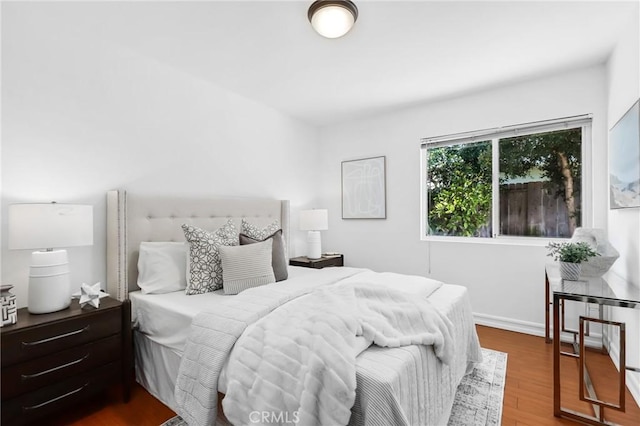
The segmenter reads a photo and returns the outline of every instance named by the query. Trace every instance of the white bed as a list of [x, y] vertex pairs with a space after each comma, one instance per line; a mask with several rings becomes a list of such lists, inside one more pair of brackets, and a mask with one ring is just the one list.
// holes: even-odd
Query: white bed
[[[212, 308], [218, 299], [232, 297], [216, 292], [188, 296], [181, 292], [162, 294], [142, 294], [137, 287], [137, 248], [142, 241], [180, 241], [182, 231], [179, 225], [185, 221], [204, 227], [215, 227], [228, 218], [240, 219], [246, 217], [265, 223], [276, 218], [280, 220], [284, 234], [288, 238], [288, 203], [275, 200], [196, 200], [156, 197], [133, 197], [121, 191], [113, 191], [108, 194], [108, 291], [122, 300], [130, 298], [134, 329], [136, 380], [153, 395], [173, 410], [178, 411], [174, 391], [178, 371], [192, 320], [199, 312]], [[400, 424], [446, 424], [457, 385], [471, 363], [480, 361], [480, 349], [474, 327], [466, 287], [444, 285], [429, 296], [429, 301], [450, 319], [457, 331], [455, 342], [455, 361], [449, 366], [442, 364], [428, 347], [422, 346], [410, 346], [390, 349], [373, 346], [365, 350], [356, 359], [357, 389], [350, 424], [384, 424], [391, 419]], [[337, 278], [355, 273], [361, 270], [350, 268], [336, 268], [332, 271], [290, 267], [288, 282], [301, 282], [332, 274]], [[223, 394], [227, 379], [224, 368], [217, 386]]]

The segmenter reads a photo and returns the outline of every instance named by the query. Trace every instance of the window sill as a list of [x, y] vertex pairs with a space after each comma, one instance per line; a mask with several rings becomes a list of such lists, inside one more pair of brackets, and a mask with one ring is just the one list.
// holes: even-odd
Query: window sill
[[557, 238], [535, 237], [516, 237], [502, 236], [494, 238], [464, 237], [450, 236], [423, 236], [420, 241], [431, 242], [435, 242], [473, 244], [498, 245], [524, 246], [539, 247], [545, 247], [551, 242], [565, 242], [569, 240], [569, 238]]

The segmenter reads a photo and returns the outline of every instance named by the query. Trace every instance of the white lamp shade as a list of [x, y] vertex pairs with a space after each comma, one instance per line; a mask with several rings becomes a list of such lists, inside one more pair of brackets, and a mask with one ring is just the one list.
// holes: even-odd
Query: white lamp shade
[[328, 211], [325, 209], [315, 209], [313, 210], [304, 210], [300, 211], [299, 221], [300, 229], [304, 231], [313, 231], [328, 230]]
[[8, 215], [8, 249], [46, 249], [93, 245], [93, 207], [89, 205], [63, 204], [53, 203], [34, 203], [32, 204], [14, 204], [9, 206]]

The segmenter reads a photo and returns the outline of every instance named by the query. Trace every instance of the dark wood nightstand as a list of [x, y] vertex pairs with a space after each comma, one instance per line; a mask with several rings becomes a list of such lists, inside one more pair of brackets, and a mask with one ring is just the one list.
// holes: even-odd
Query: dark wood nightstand
[[293, 266], [299, 266], [311, 268], [320, 269], [325, 267], [336, 266], [344, 266], [344, 256], [341, 254], [337, 255], [323, 255], [323, 257], [319, 259], [310, 259], [305, 256], [293, 258], [291, 258], [289, 264]]
[[55, 313], [35, 315], [29, 313], [26, 308], [18, 309], [18, 323], [0, 328], [2, 352], [1, 362], [2, 372], [2, 412], [1, 417], [3, 425], [16, 425], [30, 423], [42, 417], [72, 406], [122, 379], [124, 401], [129, 399], [128, 357], [129, 333], [123, 326], [130, 327], [130, 312], [128, 303], [124, 304], [112, 298], [101, 298], [99, 308], [88, 307], [81, 309], [77, 300], [72, 302], [70, 308]]

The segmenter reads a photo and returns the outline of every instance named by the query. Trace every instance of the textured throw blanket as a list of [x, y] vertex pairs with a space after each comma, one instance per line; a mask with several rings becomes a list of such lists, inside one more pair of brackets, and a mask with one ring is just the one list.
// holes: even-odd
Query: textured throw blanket
[[367, 342], [386, 347], [396, 347], [416, 344], [431, 345], [441, 362], [449, 363], [453, 355], [453, 327], [449, 320], [441, 314], [427, 301], [397, 290], [363, 281], [335, 285], [315, 292], [288, 303], [248, 328], [238, 341], [229, 361], [227, 394], [222, 402], [226, 417], [234, 424], [266, 424], [291, 422], [302, 425], [346, 425], [349, 421], [356, 394], [356, 336], [364, 336]]
[[[356, 343], [357, 336], [363, 336], [368, 343], [391, 347], [415, 344], [430, 345], [440, 360], [447, 364], [452, 357], [453, 346], [452, 326], [449, 320], [434, 308], [424, 298], [440, 285], [418, 277], [363, 272], [332, 286], [312, 292], [300, 289], [262, 302], [262, 309], [250, 309], [251, 315], [239, 313], [240, 305], [227, 312], [201, 314], [195, 318], [176, 387], [176, 399], [180, 407], [180, 415], [192, 425], [212, 424], [216, 415], [217, 378], [226, 354], [224, 350], [213, 348], [208, 338], [226, 339], [222, 346], [229, 349], [238, 338], [228, 365], [227, 375], [230, 379], [223, 405], [227, 418], [234, 424], [287, 423], [310, 424], [348, 424], [355, 398], [356, 378], [355, 359], [363, 346]], [[242, 320], [234, 319], [234, 311]]]
[[175, 396], [179, 414], [190, 426], [209, 426], [215, 423], [217, 412], [217, 392], [219, 375], [236, 341], [246, 327], [287, 302], [324, 286], [332, 284], [363, 271], [362, 269], [343, 267], [345, 268], [328, 268], [318, 271], [312, 280], [303, 282], [291, 280], [247, 290], [216, 305], [216, 312], [200, 312], [193, 320], [179, 369], [175, 389]]

